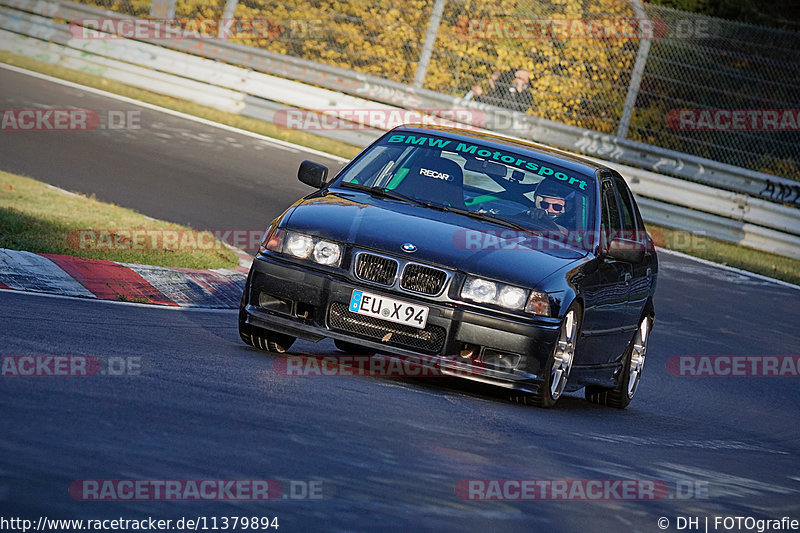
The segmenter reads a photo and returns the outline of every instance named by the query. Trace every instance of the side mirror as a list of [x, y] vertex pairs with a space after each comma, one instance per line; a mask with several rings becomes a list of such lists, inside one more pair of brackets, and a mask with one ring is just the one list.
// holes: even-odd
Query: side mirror
[[298, 171], [298, 179], [303, 183], [316, 188], [321, 188], [325, 186], [329, 169], [325, 166], [311, 161], [305, 160], [300, 165]]
[[607, 255], [610, 258], [631, 263], [639, 263], [643, 261], [644, 257], [644, 250], [645, 244], [634, 240], [619, 238], [613, 238], [609, 244]]

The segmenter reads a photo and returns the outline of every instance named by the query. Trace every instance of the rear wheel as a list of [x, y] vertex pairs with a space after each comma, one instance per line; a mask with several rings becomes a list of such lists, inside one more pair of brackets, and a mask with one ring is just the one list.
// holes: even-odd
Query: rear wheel
[[623, 409], [629, 405], [637, 390], [641, 380], [651, 330], [653, 322], [651, 316], [644, 316], [640, 322], [639, 326], [630, 343], [624, 359], [624, 364], [619, 377], [617, 386], [613, 389], [604, 388], [593, 386], [587, 386], [585, 392], [586, 399], [593, 403]]
[[544, 368], [543, 375], [544, 379], [536, 393], [523, 396], [515, 396], [510, 399], [519, 403], [546, 408], [554, 406], [564, 391], [567, 383], [574, 358], [576, 344], [580, 329], [581, 318], [579, 305], [573, 305], [569, 309], [562, 320], [556, 345]]

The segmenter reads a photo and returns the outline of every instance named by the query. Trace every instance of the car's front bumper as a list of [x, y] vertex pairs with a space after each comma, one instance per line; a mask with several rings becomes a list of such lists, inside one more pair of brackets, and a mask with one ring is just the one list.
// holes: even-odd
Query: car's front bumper
[[[380, 353], [407, 356], [425, 355], [445, 372], [483, 382], [534, 393], [540, 380], [541, 371], [558, 338], [559, 320], [548, 318], [515, 319], [467, 309], [455, 302], [434, 302], [408, 294], [385, 291], [358, 283], [346, 277], [319, 271], [281, 260], [271, 255], [259, 255], [253, 263], [245, 291], [243, 319], [250, 325], [313, 341], [327, 337], [346, 341], [367, 347]], [[427, 324], [424, 331], [350, 313], [347, 309], [352, 293], [356, 288], [429, 307]], [[478, 348], [472, 358], [460, 357], [465, 344]], [[383, 340], [390, 331], [394, 334], [387, 341]]]

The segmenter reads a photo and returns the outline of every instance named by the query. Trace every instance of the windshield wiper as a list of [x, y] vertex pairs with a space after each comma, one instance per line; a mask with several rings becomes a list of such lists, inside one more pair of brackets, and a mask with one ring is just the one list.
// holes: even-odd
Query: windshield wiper
[[464, 210], [456, 208], [446, 208], [451, 212], [459, 214], [478, 220], [486, 221], [521, 231], [532, 233], [536, 233], [535, 229], [528, 227], [503, 219], [488, 215], [487, 214], [475, 211]]
[[535, 229], [528, 227], [503, 219], [487, 215], [483, 213], [451, 207], [422, 200], [401, 194], [389, 189], [378, 187], [371, 187], [355, 183], [347, 182], [342, 182], [340, 186], [364, 191], [376, 196], [394, 199], [408, 202], [445, 212], [450, 212], [460, 214], [475, 219], [489, 222], [504, 226], [521, 231], [532, 233], [536, 233]]
[[367, 192], [375, 196], [408, 202], [427, 207], [437, 207], [436, 205], [425, 201], [398, 193], [392, 190], [380, 187], [372, 187], [354, 183], [344, 182], [339, 185], [346, 188], [351, 188]]

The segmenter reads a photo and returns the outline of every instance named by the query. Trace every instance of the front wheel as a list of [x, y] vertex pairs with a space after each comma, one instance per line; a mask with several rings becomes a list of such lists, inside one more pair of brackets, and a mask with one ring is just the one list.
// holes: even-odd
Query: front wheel
[[524, 396], [513, 396], [511, 400], [521, 403], [547, 408], [554, 406], [564, 391], [566, 386], [573, 363], [577, 339], [579, 334], [581, 322], [580, 307], [574, 304], [569, 309], [562, 320], [557, 343], [542, 372], [543, 380], [536, 393]]
[[240, 307], [238, 328], [241, 339], [247, 344], [253, 347], [266, 351], [277, 353], [286, 353], [297, 338], [284, 334], [270, 331], [247, 324], [245, 320], [245, 311]]
[[644, 316], [641, 321], [638, 328], [626, 352], [623, 365], [617, 385], [614, 389], [610, 389], [592, 386], [587, 386], [585, 392], [586, 399], [593, 403], [623, 409], [629, 405], [637, 390], [641, 380], [651, 330], [653, 322], [651, 316]]

